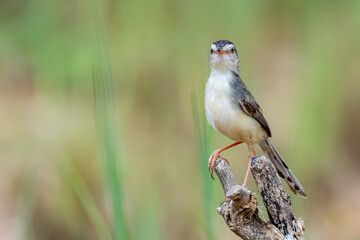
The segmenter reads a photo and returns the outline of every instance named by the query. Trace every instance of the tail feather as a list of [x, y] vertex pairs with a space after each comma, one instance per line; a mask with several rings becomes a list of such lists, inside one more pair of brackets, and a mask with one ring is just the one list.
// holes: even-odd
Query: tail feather
[[296, 177], [288, 167], [274, 147], [271, 143], [269, 138], [268, 138], [260, 144], [259, 145], [259, 146], [263, 152], [264, 151], [268, 156], [274, 165], [280, 177], [284, 179], [294, 193], [306, 198], [306, 194], [302, 186]]

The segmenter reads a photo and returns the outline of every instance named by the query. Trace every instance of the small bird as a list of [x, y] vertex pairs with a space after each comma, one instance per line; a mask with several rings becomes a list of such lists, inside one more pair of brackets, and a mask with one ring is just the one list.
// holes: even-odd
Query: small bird
[[306, 198], [306, 194], [301, 184], [285, 163], [270, 141], [271, 133], [270, 127], [263, 115], [262, 110], [242, 80], [239, 75], [239, 61], [237, 51], [232, 41], [224, 40], [220, 40], [211, 44], [210, 57], [209, 56], [210, 74], [206, 84], [205, 95], [205, 109], [207, 120], [214, 128], [235, 142], [228, 146], [215, 150], [209, 159], [209, 169], [212, 177], [215, 160], [220, 157], [220, 153], [227, 149], [243, 143], [247, 144], [249, 152], [249, 161], [243, 186], [246, 186], [252, 159], [256, 155], [255, 148], [257, 146], [269, 157], [276, 169], [280, 177], [284, 179], [294, 193]]

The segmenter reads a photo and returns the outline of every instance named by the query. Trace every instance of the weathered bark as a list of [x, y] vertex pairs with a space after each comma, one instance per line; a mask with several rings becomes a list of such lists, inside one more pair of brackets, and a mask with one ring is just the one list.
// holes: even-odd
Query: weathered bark
[[264, 156], [253, 158], [251, 166], [251, 171], [257, 185], [259, 191], [263, 199], [264, 205], [266, 206], [270, 221], [286, 236], [292, 236], [299, 240], [304, 239], [303, 234], [303, 225], [302, 221], [297, 221], [293, 213], [292, 212], [290, 196], [287, 194], [283, 188], [282, 183], [273, 165], [269, 159]]
[[270, 160], [263, 156], [252, 159], [251, 170], [263, 199], [269, 215], [271, 222], [265, 222], [260, 219], [258, 215], [257, 202], [257, 196], [238, 184], [235, 177], [224, 159], [220, 158], [216, 160], [214, 169], [221, 183], [227, 199], [217, 210], [223, 217], [230, 230], [245, 240], [252, 240], [256, 239], [267, 240], [294, 239], [303, 240], [303, 226], [302, 221], [297, 221], [292, 213], [290, 198], [283, 189], [281, 182]]

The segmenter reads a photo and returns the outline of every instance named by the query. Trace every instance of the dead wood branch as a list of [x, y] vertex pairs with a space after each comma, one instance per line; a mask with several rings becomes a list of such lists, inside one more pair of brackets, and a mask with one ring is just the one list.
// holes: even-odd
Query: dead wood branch
[[292, 212], [290, 198], [284, 190], [274, 167], [268, 158], [264, 156], [253, 158], [251, 166], [251, 171], [268, 212], [270, 222], [265, 222], [258, 217], [257, 196], [238, 184], [236, 179], [225, 160], [221, 158], [217, 159], [215, 165], [214, 169], [221, 183], [227, 199], [217, 210], [223, 217], [230, 230], [245, 240], [255, 240], [253, 239], [269, 240], [292, 239], [303, 240], [303, 224], [301, 220], [297, 220]]

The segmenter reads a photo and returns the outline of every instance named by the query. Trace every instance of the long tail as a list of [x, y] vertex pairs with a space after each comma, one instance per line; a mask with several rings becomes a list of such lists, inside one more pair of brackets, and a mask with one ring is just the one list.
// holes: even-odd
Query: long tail
[[302, 186], [296, 177], [288, 167], [274, 147], [271, 143], [269, 138], [268, 138], [258, 145], [264, 153], [265, 152], [268, 156], [274, 165], [280, 177], [284, 179], [294, 193], [306, 198], [306, 194]]

